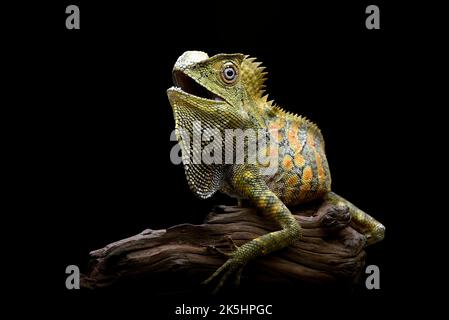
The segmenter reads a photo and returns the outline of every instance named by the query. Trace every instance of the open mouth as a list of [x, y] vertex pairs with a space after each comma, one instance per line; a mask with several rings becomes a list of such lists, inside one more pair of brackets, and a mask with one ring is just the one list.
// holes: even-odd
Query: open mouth
[[215, 101], [224, 101], [223, 99], [198, 83], [181, 71], [177, 70], [173, 70], [173, 81], [175, 86], [179, 88], [183, 91], [191, 95], [202, 98]]

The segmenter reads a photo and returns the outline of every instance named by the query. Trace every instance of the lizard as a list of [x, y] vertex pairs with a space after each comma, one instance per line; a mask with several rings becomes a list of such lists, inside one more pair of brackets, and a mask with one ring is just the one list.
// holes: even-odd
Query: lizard
[[[279, 226], [280, 230], [268, 233], [239, 246], [233, 244], [234, 250], [227, 254], [228, 260], [209, 277], [204, 283], [218, 282], [214, 292], [218, 291], [228, 279], [234, 278], [235, 283], [239, 284], [243, 267], [251, 260], [286, 247], [301, 239], [302, 235], [301, 226], [288, 208], [317, 199], [322, 199], [333, 204], [347, 206], [351, 217], [351, 226], [366, 236], [367, 244], [372, 244], [380, 241], [384, 238], [385, 228], [382, 224], [353, 204], [331, 190], [331, 176], [325, 150], [325, 143], [321, 132], [316, 124], [304, 117], [286, 111], [265, 95], [265, 85], [267, 73], [261, 63], [255, 58], [242, 54], [219, 54], [209, 57], [207, 53], [199, 51], [186, 51], [177, 59], [172, 71], [174, 85], [166, 91], [175, 118], [175, 131], [181, 151], [186, 177], [191, 190], [200, 198], [208, 198], [219, 190], [241, 201], [246, 201], [255, 207], [264, 219], [274, 220]], [[192, 138], [196, 120], [205, 126], [202, 130], [218, 130], [221, 134], [227, 129], [266, 129], [277, 133], [273, 139], [278, 167], [273, 174], [262, 174], [265, 164], [246, 161], [239, 163], [207, 163], [186, 161], [191, 154], [201, 152], [186, 138]], [[270, 148], [262, 152], [269, 155], [274, 152]]]

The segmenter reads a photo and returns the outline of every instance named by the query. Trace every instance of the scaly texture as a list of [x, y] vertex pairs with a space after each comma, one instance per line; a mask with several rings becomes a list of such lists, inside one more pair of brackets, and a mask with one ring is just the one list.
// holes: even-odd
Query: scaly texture
[[[247, 199], [262, 213], [262, 217], [276, 221], [281, 229], [249, 241], [228, 255], [229, 259], [206, 282], [219, 278], [216, 290], [220, 288], [231, 275], [238, 284], [243, 266], [254, 258], [288, 246], [301, 238], [301, 228], [287, 207], [317, 199], [323, 199], [337, 205], [348, 206], [354, 228], [366, 235], [369, 244], [382, 240], [384, 236], [384, 226], [367, 214], [343, 198], [331, 192], [331, 176], [325, 152], [324, 139], [318, 127], [307, 119], [285, 111], [268, 99], [264, 92], [266, 75], [264, 68], [256, 59], [240, 54], [218, 54], [212, 57], [203, 52], [187, 51], [177, 61], [173, 69], [174, 86], [167, 91], [175, 119], [177, 136], [180, 143], [187, 180], [192, 191], [201, 198], [207, 198], [219, 190], [241, 200]], [[218, 133], [225, 138], [226, 129], [241, 129], [266, 130], [269, 143], [256, 152], [260, 155], [266, 156], [267, 161], [250, 162], [250, 156], [246, 155], [241, 163], [226, 163], [225, 155], [230, 147], [222, 140], [213, 139], [214, 152], [221, 151], [217, 158], [222, 161], [212, 163], [201, 161], [202, 152], [211, 142], [202, 140], [199, 144], [194, 144], [195, 134], [210, 135]], [[265, 171], [274, 160], [276, 164], [276, 169], [269, 175]], [[232, 145], [232, 155], [236, 154], [236, 146]]]

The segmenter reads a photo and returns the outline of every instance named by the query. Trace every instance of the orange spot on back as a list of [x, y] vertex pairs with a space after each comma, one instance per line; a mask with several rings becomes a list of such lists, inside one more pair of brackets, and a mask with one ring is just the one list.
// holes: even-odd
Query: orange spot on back
[[324, 191], [326, 189], [325, 182], [325, 173], [321, 156], [318, 152], [315, 152], [315, 156], [317, 169], [318, 179], [318, 192]]
[[305, 162], [305, 160], [301, 153], [296, 153], [294, 158], [294, 162], [296, 166], [301, 168], [302, 167], [304, 166]]
[[307, 182], [308, 183], [312, 180], [313, 176], [313, 172], [311, 167], [310, 166], [306, 166], [303, 172], [302, 178], [303, 182]]
[[294, 123], [289, 129], [287, 138], [288, 138], [289, 143], [292, 148], [300, 152], [301, 144], [299, 140], [299, 125], [296, 123]]
[[287, 177], [285, 187], [283, 193], [283, 200], [285, 204], [293, 203], [299, 196], [299, 178], [296, 174], [292, 174]]
[[307, 143], [310, 147], [314, 148], [315, 146], [314, 136], [313, 132], [309, 129], [307, 133]]
[[289, 170], [291, 170], [293, 167], [293, 160], [291, 156], [289, 155], [285, 155], [282, 161], [282, 165], [284, 169]]
[[318, 176], [320, 180], [325, 178], [325, 173], [321, 156], [320, 155], [317, 151], [315, 154], [316, 160], [317, 169], [318, 173]]

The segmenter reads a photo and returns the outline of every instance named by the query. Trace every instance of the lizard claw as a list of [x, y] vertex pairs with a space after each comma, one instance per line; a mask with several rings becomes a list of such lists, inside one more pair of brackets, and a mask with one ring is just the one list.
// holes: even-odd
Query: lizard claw
[[234, 274], [234, 284], [237, 288], [240, 284], [241, 275], [243, 268], [244, 264], [234, 258], [234, 254], [239, 248], [239, 247], [230, 236], [226, 236], [225, 238], [228, 243], [233, 250], [231, 252], [227, 252], [212, 245], [209, 246], [209, 248], [218, 253], [224, 256], [230, 258], [207, 279], [203, 283], [205, 286], [211, 282], [215, 279], [221, 277], [217, 285], [212, 293], [215, 294], [221, 289], [223, 285], [230, 276]]
[[232, 256], [232, 253], [227, 252], [213, 245], [209, 245], [206, 247], [210, 250], [220, 254], [221, 255], [229, 258], [230, 257]]
[[209, 245], [208, 248], [215, 252], [219, 253], [221, 255], [229, 258], [233, 256], [233, 253], [239, 249], [239, 247], [230, 236], [225, 236], [226, 241], [230, 244], [229, 245], [232, 249], [232, 251], [231, 252], [227, 252], [219, 248], [218, 248], [214, 245]]
[[240, 248], [239, 247], [232, 238], [231, 236], [227, 235], [226, 234], [225, 238], [233, 249], [235, 251], [236, 251]]
[[245, 265], [237, 261], [232, 258], [230, 258], [218, 269], [208, 278], [201, 284], [207, 285], [215, 279], [220, 278], [217, 285], [211, 294], [216, 294], [221, 289], [228, 278], [232, 275], [234, 275], [234, 282], [235, 286], [239, 286], [240, 282], [241, 274], [244, 266]]

